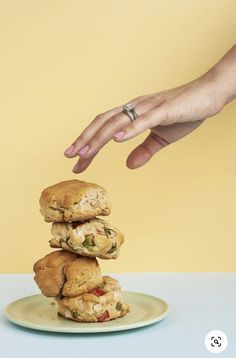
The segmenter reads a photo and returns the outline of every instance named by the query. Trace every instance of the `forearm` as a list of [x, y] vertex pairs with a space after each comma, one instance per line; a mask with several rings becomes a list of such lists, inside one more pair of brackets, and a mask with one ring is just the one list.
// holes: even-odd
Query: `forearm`
[[226, 104], [236, 98], [236, 45], [234, 45], [224, 56], [206, 75], [212, 77], [215, 85], [216, 90], [219, 94], [222, 99], [224, 104]]

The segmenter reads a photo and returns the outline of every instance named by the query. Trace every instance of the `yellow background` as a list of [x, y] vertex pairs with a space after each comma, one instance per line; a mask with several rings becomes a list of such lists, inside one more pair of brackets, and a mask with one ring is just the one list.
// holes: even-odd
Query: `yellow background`
[[232, 0], [202, 0], [194, 1], [134, 0], [64, 1], [0, 0], [0, 53], [1, 184], [1, 231], [0, 272], [31, 272], [34, 261], [51, 251], [48, 244], [50, 237], [50, 224], [45, 223], [39, 212], [38, 200], [42, 189], [62, 180], [76, 178], [98, 183], [108, 190], [113, 208], [109, 221], [124, 231], [126, 240], [118, 260], [101, 263], [104, 272], [151, 271], [235, 271], [236, 233], [235, 223], [236, 201], [236, 121], [235, 117], [236, 103], [229, 104], [222, 113], [211, 119], [191, 135], [163, 150], [143, 168], [133, 171], [126, 169], [125, 162], [128, 153], [143, 139], [144, 135], [122, 144], [112, 142], [104, 148], [92, 165], [83, 175], [74, 175], [71, 170], [76, 161], [64, 158], [63, 151], [92, 119], [97, 114], [128, 101], [137, 96], [176, 86], [199, 76], [218, 60], [235, 42], [236, 29], [235, 24], [236, 2]]

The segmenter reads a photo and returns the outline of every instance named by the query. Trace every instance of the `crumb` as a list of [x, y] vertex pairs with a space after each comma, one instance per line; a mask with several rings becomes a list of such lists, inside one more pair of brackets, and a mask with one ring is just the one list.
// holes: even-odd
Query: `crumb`
[[53, 301], [49, 304], [54, 305], [57, 303]]

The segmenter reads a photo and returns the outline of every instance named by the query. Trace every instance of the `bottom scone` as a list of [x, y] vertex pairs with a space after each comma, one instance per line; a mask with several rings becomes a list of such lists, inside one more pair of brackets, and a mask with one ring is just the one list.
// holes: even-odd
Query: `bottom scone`
[[123, 302], [122, 293], [121, 288], [118, 281], [108, 276], [103, 276], [103, 283], [98, 287], [88, 292], [72, 298], [68, 297], [64, 297], [63, 299], [56, 299], [58, 306], [58, 315], [70, 319], [81, 322], [102, 322], [107, 321], [121, 317], [125, 315], [129, 312], [129, 306]]

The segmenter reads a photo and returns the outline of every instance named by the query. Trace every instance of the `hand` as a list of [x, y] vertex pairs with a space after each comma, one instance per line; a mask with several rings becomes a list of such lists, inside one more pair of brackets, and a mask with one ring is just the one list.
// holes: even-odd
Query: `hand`
[[102, 147], [112, 139], [119, 143], [128, 140], [145, 131], [150, 128], [150, 133], [144, 141], [131, 152], [127, 160], [127, 166], [132, 169], [137, 168], [145, 164], [156, 153], [165, 146], [178, 140], [194, 130], [207, 118], [216, 114], [223, 108], [225, 102], [218, 84], [211, 72], [210, 72], [198, 79], [179, 87], [149, 95], [138, 97], [128, 103], [134, 104], [139, 117], [131, 123], [129, 117], [122, 112], [122, 106], [113, 109], [97, 116], [81, 134], [71, 146], [64, 153], [69, 159], [79, 155], [79, 159], [73, 170], [76, 174], [85, 170], [90, 164]]

